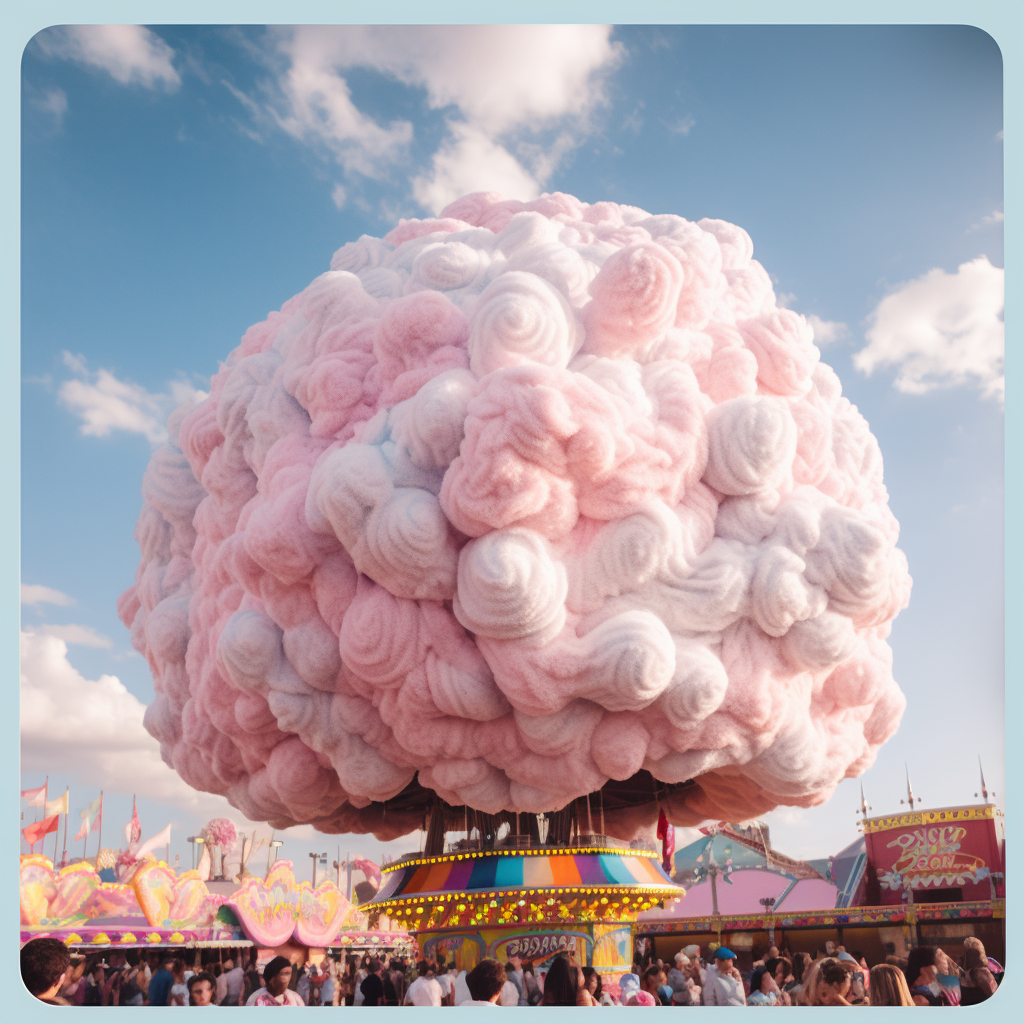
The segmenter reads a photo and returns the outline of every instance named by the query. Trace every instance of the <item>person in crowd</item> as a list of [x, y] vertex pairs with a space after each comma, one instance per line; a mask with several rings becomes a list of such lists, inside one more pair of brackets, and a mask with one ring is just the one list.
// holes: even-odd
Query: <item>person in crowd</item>
[[227, 1006], [233, 1006], [242, 1005], [242, 997], [245, 985], [245, 972], [239, 959], [237, 966], [233, 959], [229, 959], [224, 962], [222, 973], [218, 982], [218, 1005]]
[[172, 984], [168, 994], [167, 1006], [183, 1006], [188, 1005], [188, 993], [184, 975], [185, 969], [184, 961], [177, 957], [171, 962]]
[[503, 985], [498, 1002], [498, 1006], [519, 1006], [520, 991], [515, 981], [511, 975], [514, 971], [514, 967], [509, 960], [504, 966], [506, 976], [506, 980]]
[[253, 956], [244, 972], [244, 982], [242, 996], [242, 1005], [246, 1005], [250, 996], [262, 986], [262, 980], [258, 968], [256, 959]]
[[777, 956], [766, 965], [772, 972], [777, 987], [781, 993], [786, 991], [786, 986], [793, 980], [792, 965], [791, 960], [781, 956]]
[[44, 1002], [59, 1005], [67, 1005], [67, 1001], [57, 996], [71, 972], [71, 956], [65, 943], [55, 938], [32, 938], [21, 948], [20, 957], [22, 980], [31, 995]]
[[656, 1007], [660, 1005], [659, 1000], [649, 992], [642, 990], [631, 990], [624, 1003], [627, 1006], [649, 1006]]
[[804, 986], [803, 1004], [814, 1006], [848, 1006], [852, 1004], [848, 997], [852, 983], [851, 972], [845, 964], [835, 957], [827, 957], [813, 964]]
[[[659, 962], [655, 961], [644, 971], [641, 980], [641, 989], [650, 993], [657, 1001], [659, 1005], [671, 1005], [671, 989], [667, 984], [667, 977], [663, 968], [659, 966]], [[668, 987], [669, 994], [667, 998], [661, 990]]]
[[915, 1006], [903, 971], [892, 965], [882, 963], [870, 969], [870, 1006]]
[[320, 1006], [335, 1006], [334, 997], [337, 991], [336, 970], [337, 965], [333, 959], [326, 956], [321, 966], [324, 973], [324, 978], [320, 988]]
[[367, 969], [367, 975], [360, 984], [359, 989], [363, 996], [362, 1005], [367, 1006], [381, 1006], [384, 996], [384, 985], [381, 977], [382, 967], [381, 961], [375, 958], [369, 961]]
[[979, 953], [982, 959], [992, 975], [997, 985], [1001, 982], [1004, 971], [1003, 967], [997, 960], [987, 955], [984, 945], [981, 940], [974, 936], [969, 936], [964, 939], [965, 957], [967, 950], [974, 949]]
[[523, 964], [524, 988], [526, 996], [527, 1004], [533, 1006], [539, 1004], [542, 998], [542, 990], [536, 976], [535, 969], [532, 963]]
[[418, 976], [409, 987], [405, 997], [405, 1005], [420, 1006], [439, 1006], [443, 1005], [444, 993], [442, 987], [438, 979], [434, 977], [429, 964], [426, 960], [420, 960], [417, 965]]
[[365, 955], [358, 963], [354, 976], [354, 989], [353, 1006], [364, 1006], [364, 995], [362, 991], [362, 983], [368, 977], [369, 973], [368, 965], [370, 960]]
[[942, 1006], [942, 997], [933, 990], [932, 986], [936, 981], [938, 972], [936, 948], [928, 946], [918, 946], [909, 950], [905, 972], [909, 988], [915, 1005], [924, 1006]]
[[704, 1005], [729, 1005], [742, 1006], [746, 1004], [743, 981], [735, 963], [735, 953], [721, 945], [715, 952], [715, 963], [707, 968], [703, 993]]
[[582, 971], [584, 978], [584, 986], [593, 1001], [592, 1005], [614, 1005], [610, 995], [604, 992], [600, 973], [594, 967], [583, 967]]
[[506, 977], [508, 982], [515, 986], [516, 992], [516, 1003], [512, 1005], [526, 1005], [524, 985], [524, 978], [520, 960], [516, 957], [512, 957], [505, 964]]
[[276, 956], [265, 966], [263, 973], [263, 987], [254, 992], [246, 1002], [246, 1006], [300, 1006], [304, 1005], [298, 994], [289, 988], [293, 970], [292, 965], [288, 959], [282, 956]]
[[91, 1006], [98, 1006], [107, 1005], [104, 996], [104, 988], [106, 980], [106, 971], [109, 965], [105, 961], [101, 960], [90, 965], [86, 972], [85, 978], [86, 982], [82, 1005]]
[[974, 946], [969, 946], [965, 949], [964, 962], [964, 972], [961, 981], [961, 996], [960, 1005], [966, 1006], [975, 1005], [989, 998], [996, 990], [998, 983], [989, 966], [990, 962], [982, 946], [980, 950]]
[[474, 1006], [497, 1006], [503, 986], [507, 980], [504, 967], [496, 960], [489, 958], [484, 958], [466, 976], [466, 982], [471, 998], [461, 1005]]
[[686, 972], [691, 962], [688, 956], [681, 950], [674, 955], [674, 966], [666, 974], [667, 983], [672, 990], [671, 1005], [693, 1005], [690, 975]]
[[772, 973], [766, 965], [762, 964], [754, 969], [750, 979], [750, 993], [746, 1000], [746, 1006], [776, 1006], [782, 1004], [780, 992]]
[[215, 979], [207, 971], [201, 971], [192, 975], [187, 982], [189, 1006], [207, 1006], [214, 1005]]
[[571, 967], [567, 957], [561, 955], [555, 957], [550, 966], [544, 979], [543, 997], [540, 1005], [563, 1006], [573, 1006], [578, 1005], [579, 980], [577, 976], [578, 968]]
[[158, 953], [151, 960], [152, 975], [148, 987], [148, 1001], [150, 1006], [167, 1006], [170, 990], [174, 983], [174, 979], [167, 959], [160, 957]]

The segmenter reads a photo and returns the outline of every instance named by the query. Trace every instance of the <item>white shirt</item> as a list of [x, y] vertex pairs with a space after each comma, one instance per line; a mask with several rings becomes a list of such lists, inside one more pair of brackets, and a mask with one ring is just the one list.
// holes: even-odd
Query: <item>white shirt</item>
[[710, 965], [707, 970], [703, 989], [704, 995], [704, 1005], [711, 1006], [746, 1006], [746, 1001], [742, 978], [719, 974], [717, 965]]
[[417, 1006], [441, 1006], [443, 995], [441, 985], [435, 977], [418, 976], [411, 984], [406, 994], [406, 1003]]
[[471, 1003], [472, 997], [469, 991], [465, 971], [460, 971], [455, 981], [454, 990], [455, 993], [454, 1002], [456, 1006], [465, 1005]]
[[497, 1002], [492, 1001], [475, 1000], [471, 999], [458, 1005], [471, 1006], [490, 1006], [492, 1007], [497, 1005]]
[[499, 1004], [502, 1006], [517, 1006], [519, 999], [519, 991], [513, 981], [506, 980], [499, 995]]
[[453, 982], [453, 977], [448, 973], [446, 972], [437, 976], [436, 979], [441, 987], [443, 998], [447, 999], [447, 997], [451, 994]]

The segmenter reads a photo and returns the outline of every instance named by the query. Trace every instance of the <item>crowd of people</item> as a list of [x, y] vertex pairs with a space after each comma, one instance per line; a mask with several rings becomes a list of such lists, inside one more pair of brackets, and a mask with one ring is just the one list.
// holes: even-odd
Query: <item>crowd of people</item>
[[937, 946], [913, 946], [905, 959], [893, 953], [871, 968], [861, 954], [829, 942], [812, 954], [771, 948], [745, 972], [738, 970], [736, 954], [721, 945], [702, 958], [700, 946], [688, 946], [676, 954], [671, 967], [649, 955], [636, 957], [635, 970], [620, 977], [614, 991], [607, 991], [596, 969], [579, 965], [571, 953], [557, 955], [543, 970], [514, 957], [505, 964], [486, 958], [467, 972], [441, 957], [413, 962], [397, 956], [387, 961], [371, 956], [324, 957], [316, 963], [295, 964], [279, 955], [259, 969], [254, 948], [208, 964], [193, 950], [189, 966], [183, 954], [158, 951], [118, 951], [87, 957], [73, 955], [59, 939], [32, 938], [21, 950], [21, 975], [30, 993], [45, 1002], [59, 1005], [256, 1006], [443, 1006], [448, 1005], [551, 1006], [716, 1006], [972, 1005], [991, 997], [1002, 980], [1003, 966], [988, 956], [980, 939], [967, 937], [958, 962]]

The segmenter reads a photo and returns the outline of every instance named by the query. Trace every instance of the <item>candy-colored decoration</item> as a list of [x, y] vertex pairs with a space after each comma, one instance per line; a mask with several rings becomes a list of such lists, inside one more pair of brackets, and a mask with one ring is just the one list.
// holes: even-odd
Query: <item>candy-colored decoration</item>
[[164, 865], [150, 862], [141, 865], [133, 874], [130, 884], [149, 924], [154, 926], [163, 924], [168, 919], [176, 881], [174, 873]]
[[[279, 946], [291, 940], [305, 946], [323, 947], [331, 944], [354, 909], [336, 885], [330, 881], [324, 881], [314, 891], [308, 882], [296, 883], [291, 862], [281, 859], [275, 863], [266, 880], [250, 877], [226, 900], [246, 932], [259, 945], [271, 947]], [[362, 928], [366, 926], [365, 917], [360, 921]]]
[[[251, 820], [398, 836], [421, 823], [421, 808], [384, 806], [414, 781], [451, 803], [491, 813], [550, 811], [645, 769], [664, 784], [688, 783], [660, 800], [669, 821], [746, 820], [782, 804], [808, 807], [827, 800], [841, 779], [861, 775], [898, 725], [905, 703], [891, 673], [890, 622], [908, 601], [911, 583], [885, 490], [878, 443], [820, 355], [808, 320], [779, 303], [747, 233], [738, 226], [554, 194], [526, 203], [478, 193], [453, 202], [439, 218], [403, 222], [382, 240], [365, 236], [338, 249], [328, 270], [245, 335], [211, 380], [208, 397], [171, 415], [168, 442], [154, 453], [144, 479], [137, 580], [120, 598], [119, 613], [154, 672], [155, 698], [145, 717], [166, 761], [197, 789], [223, 794]], [[605, 832], [630, 839], [657, 816], [657, 804], [607, 809]]]
[[57, 895], [50, 906], [48, 916], [55, 919], [65, 920], [84, 915], [83, 911], [93, 893], [100, 884], [99, 876], [90, 864], [82, 862], [65, 866], [59, 871], [56, 878]]
[[20, 899], [21, 921], [22, 925], [38, 925], [48, 914], [50, 904], [57, 898], [57, 889], [52, 862], [42, 855], [30, 855], [21, 857], [20, 878]]

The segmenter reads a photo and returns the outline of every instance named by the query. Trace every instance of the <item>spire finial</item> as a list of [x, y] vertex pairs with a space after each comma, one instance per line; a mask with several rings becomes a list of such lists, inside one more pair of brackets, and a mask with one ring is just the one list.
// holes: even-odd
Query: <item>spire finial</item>
[[901, 804], [906, 803], [909, 805], [911, 811], [913, 811], [915, 802], [919, 804], [920, 800], [914, 796], [909, 775], [909, 768], [906, 762], [905, 763], [907, 790], [907, 798], [905, 801], [901, 799]]
[[987, 788], [982, 765], [981, 759], [979, 754], [978, 760], [981, 786], [981, 794], [975, 793], [975, 797], [981, 796], [987, 804], [989, 802], [989, 798], [995, 796], [994, 792], [990, 793]]

